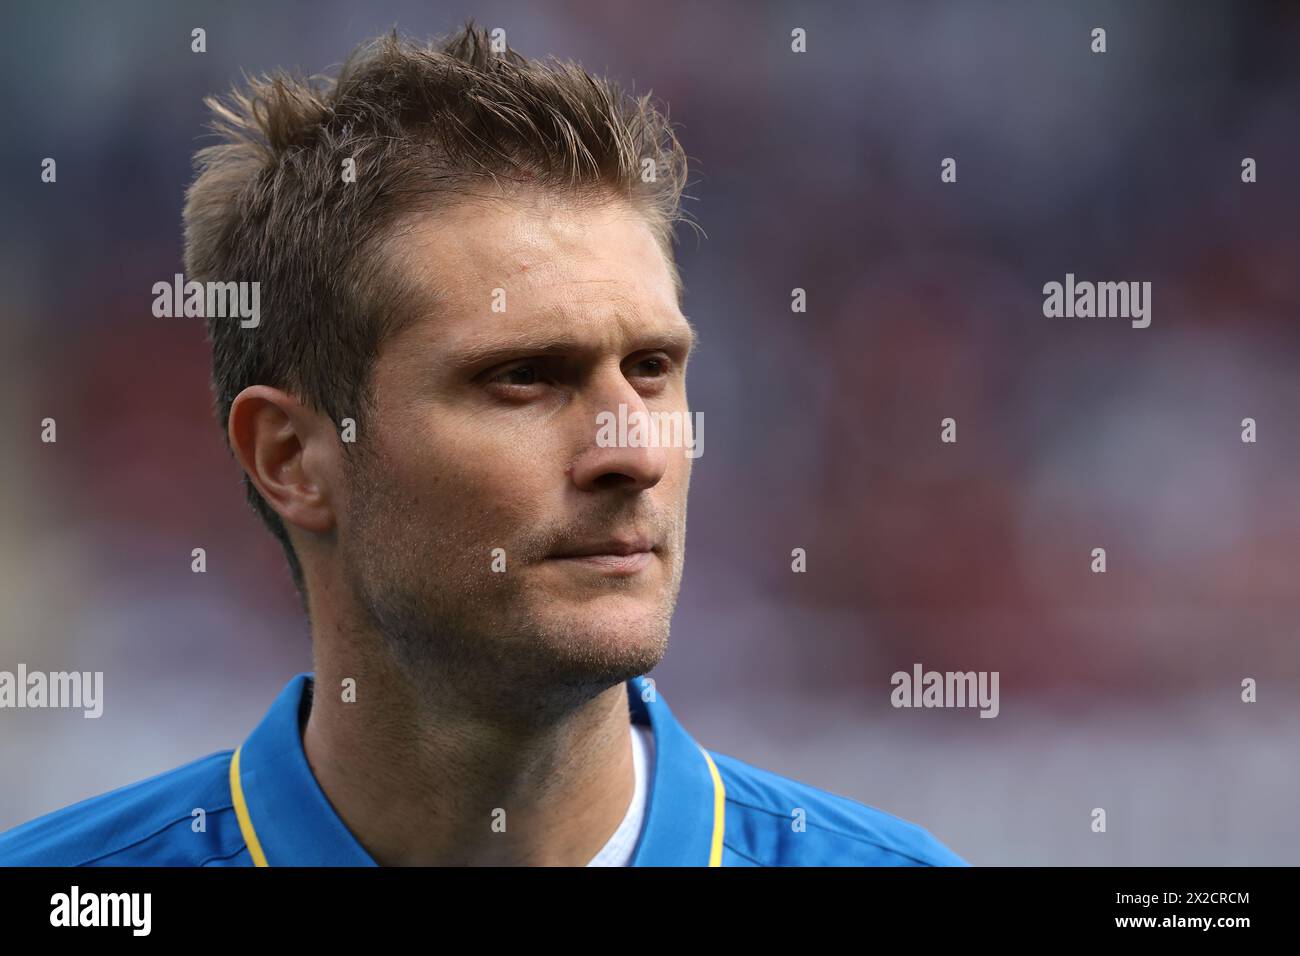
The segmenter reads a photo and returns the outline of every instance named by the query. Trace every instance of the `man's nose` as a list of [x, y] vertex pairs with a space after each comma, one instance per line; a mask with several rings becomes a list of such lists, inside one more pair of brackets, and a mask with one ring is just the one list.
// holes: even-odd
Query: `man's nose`
[[619, 371], [617, 381], [603, 385], [586, 405], [583, 447], [571, 466], [574, 485], [584, 491], [618, 488], [631, 492], [645, 490], [655, 486], [663, 477], [667, 469], [668, 451], [657, 440], [657, 424], [651, 417], [642, 398]]

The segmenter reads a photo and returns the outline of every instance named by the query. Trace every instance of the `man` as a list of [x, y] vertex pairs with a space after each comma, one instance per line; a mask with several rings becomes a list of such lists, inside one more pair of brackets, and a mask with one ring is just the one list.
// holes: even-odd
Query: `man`
[[242, 746], [44, 817], [0, 837], [0, 863], [63, 865], [772, 865], [965, 863], [916, 825], [700, 748], [678, 724], [646, 673], [662, 659], [682, 572], [691, 455], [658, 442], [598, 440], [601, 416], [686, 413], [685, 370], [695, 333], [683, 315], [671, 239], [687, 163], [664, 114], [573, 65], [527, 61], [471, 25], [440, 47], [428, 49], [390, 35], [363, 47], [324, 88], [276, 75], [213, 105], [223, 141], [200, 152], [184, 214], [188, 281], [258, 283], [259, 321], [208, 315], [218, 413], [254, 507], [282, 543], [312, 628], [314, 672], [294, 678]]

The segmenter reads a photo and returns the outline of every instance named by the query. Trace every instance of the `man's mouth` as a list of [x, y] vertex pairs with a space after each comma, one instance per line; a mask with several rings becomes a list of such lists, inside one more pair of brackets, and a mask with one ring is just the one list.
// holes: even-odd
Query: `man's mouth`
[[631, 575], [639, 572], [650, 566], [658, 547], [648, 537], [640, 536], [616, 537], [561, 547], [549, 559], [611, 575]]

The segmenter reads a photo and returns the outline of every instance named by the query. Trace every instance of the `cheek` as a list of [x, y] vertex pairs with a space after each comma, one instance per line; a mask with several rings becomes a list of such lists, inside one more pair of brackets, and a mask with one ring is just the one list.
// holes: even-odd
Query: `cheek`
[[487, 496], [506, 498], [519, 495], [543, 481], [551, 466], [545, 430], [536, 428], [518, 430], [484, 424], [446, 436], [442, 454], [442, 467], [449, 480], [459, 485], [465, 494], [471, 497]]
[[669, 460], [663, 482], [672, 493], [684, 496], [689, 485], [693, 464], [693, 460], [680, 448], [671, 448], [669, 452]]
[[516, 434], [506, 429], [491, 429], [478, 425], [455, 428], [444, 422], [440, 428], [413, 429], [419, 440], [409, 443], [392, 479], [401, 485], [403, 499], [411, 505], [411, 519], [435, 523], [446, 533], [457, 531], [464, 535], [511, 539], [534, 524], [547, 506], [548, 497], [562, 488], [562, 477], [544, 455], [538, 435]]

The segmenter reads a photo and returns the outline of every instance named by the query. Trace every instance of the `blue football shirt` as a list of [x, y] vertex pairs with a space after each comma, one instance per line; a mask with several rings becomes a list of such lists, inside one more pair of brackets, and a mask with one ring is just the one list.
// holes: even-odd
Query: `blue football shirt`
[[[291, 679], [251, 735], [235, 750], [216, 753], [171, 771], [64, 808], [0, 835], [0, 866], [372, 866], [377, 865], [337, 815], [312, 774], [302, 744], [299, 719], [313, 676], [306, 672]], [[655, 759], [644, 823], [632, 859], [633, 866], [752, 866], [969, 865], [921, 827], [871, 807], [746, 764], [730, 756], [705, 750], [683, 729], [653, 686], [640, 676], [627, 682], [631, 718], [653, 732]]]

